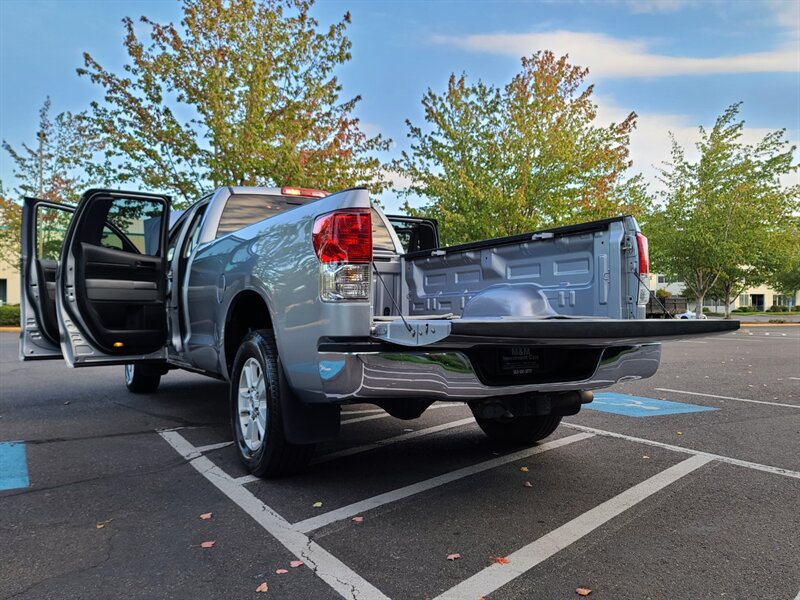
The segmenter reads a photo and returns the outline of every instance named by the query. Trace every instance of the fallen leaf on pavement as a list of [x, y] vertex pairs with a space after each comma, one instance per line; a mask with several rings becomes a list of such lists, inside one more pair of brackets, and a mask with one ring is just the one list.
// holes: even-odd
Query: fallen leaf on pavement
[[205, 541], [200, 544], [200, 547], [206, 549], [211, 548], [215, 545], [216, 541]]
[[96, 529], [102, 529], [109, 523], [113, 521], [113, 517], [104, 521], [98, 522], [96, 524]]
[[454, 554], [449, 554], [446, 558], [448, 559], [446, 560], [454, 561], [461, 558], [461, 554], [457, 553], [452, 553]]
[[208, 520], [212, 518], [212, 512], [210, 512], [206, 513], [200, 514], [200, 519], [204, 520]]
[[290, 566], [293, 568], [296, 568], [304, 565], [304, 562], [299, 560], [295, 560], [290, 562]]
[[529, 481], [525, 481], [523, 485], [525, 487], [529, 487], [527, 488], [533, 487], [531, 482]]
[[677, 434], [678, 435], [683, 435], [683, 432], [678, 431]]
[[643, 455], [642, 458], [644, 459], [648, 459], [651, 458], [647, 455]]
[[529, 472], [529, 468], [526, 466], [522, 466], [524, 467], [520, 467], [520, 471], [523, 472]]
[[588, 596], [592, 593], [592, 589], [580, 587], [576, 589], [576, 593], [581, 596]]
[[319, 508], [323, 506], [323, 503], [320, 501], [314, 502], [312, 506], [315, 508]]
[[494, 563], [504, 565], [504, 564], [508, 564], [511, 562], [508, 558], [504, 557], [496, 557], [493, 559]]
[[256, 588], [255, 592], [267, 592], [269, 588], [267, 582], [263, 582]]
[[363, 516], [356, 516], [352, 518], [352, 521], [356, 523], [359, 523], [363, 522], [364, 518]]
[[289, 571], [285, 569], [278, 569], [274, 572], [277, 574], [279, 574], [279, 575], [288, 573]]

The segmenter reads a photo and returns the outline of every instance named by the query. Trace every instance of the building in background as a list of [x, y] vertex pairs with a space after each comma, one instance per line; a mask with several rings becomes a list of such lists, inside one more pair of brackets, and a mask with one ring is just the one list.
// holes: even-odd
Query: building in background
[[20, 279], [19, 272], [4, 264], [0, 264], [0, 305], [7, 304], [19, 304], [20, 300]]
[[[793, 295], [781, 294], [768, 286], [763, 285], [744, 290], [731, 304], [731, 310], [745, 306], [755, 307], [759, 311], [764, 311], [773, 306], [785, 306], [792, 307], [800, 305], [800, 290]], [[653, 292], [662, 289], [667, 290], [673, 296], [680, 296], [686, 287], [684, 283], [669, 281], [663, 274], [649, 274], [648, 288]], [[705, 296], [703, 305], [713, 312], [724, 312], [724, 301]], [[696, 310], [696, 305], [694, 301], [689, 301], [689, 310]]]

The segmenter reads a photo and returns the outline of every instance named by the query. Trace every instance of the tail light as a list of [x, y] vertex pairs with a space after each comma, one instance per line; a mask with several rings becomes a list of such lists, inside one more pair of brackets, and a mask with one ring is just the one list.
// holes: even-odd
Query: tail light
[[319, 217], [315, 221], [312, 236], [313, 245], [320, 262], [321, 282], [321, 298], [325, 301], [364, 300], [369, 299], [371, 278], [372, 244], [372, 228], [370, 211], [362, 209], [336, 211]]
[[327, 196], [328, 192], [321, 190], [307, 188], [303, 188], [291, 186], [285, 186], [281, 188], [281, 195], [307, 197], [322, 198]]
[[639, 274], [642, 275], [649, 274], [649, 269], [650, 265], [649, 260], [649, 252], [648, 239], [640, 233], [636, 233], [639, 261]]

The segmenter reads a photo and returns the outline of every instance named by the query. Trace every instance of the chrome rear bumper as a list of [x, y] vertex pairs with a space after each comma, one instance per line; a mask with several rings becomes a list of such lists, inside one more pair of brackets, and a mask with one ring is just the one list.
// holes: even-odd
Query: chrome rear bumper
[[602, 358], [592, 376], [584, 380], [520, 385], [489, 386], [482, 383], [466, 355], [459, 351], [430, 352], [321, 352], [319, 366], [323, 392], [328, 399], [338, 401], [354, 399], [403, 398], [429, 398], [439, 400], [464, 401], [481, 398], [541, 392], [556, 392], [599, 389], [624, 381], [648, 378], [655, 374], [660, 362], [661, 344], [653, 343], [627, 348], [609, 358]]

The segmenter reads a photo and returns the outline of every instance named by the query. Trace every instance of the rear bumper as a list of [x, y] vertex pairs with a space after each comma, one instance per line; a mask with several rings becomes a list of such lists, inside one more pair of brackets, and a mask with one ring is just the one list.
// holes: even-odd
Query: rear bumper
[[484, 385], [466, 355], [461, 351], [361, 352], [320, 352], [319, 368], [324, 395], [331, 401], [390, 398], [428, 398], [436, 400], [464, 401], [481, 398], [507, 396], [541, 392], [555, 392], [599, 389], [624, 381], [647, 378], [655, 374], [660, 362], [661, 344], [654, 343], [628, 347], [603, 357], [592, 375], [586, 379], [521, 385]]

